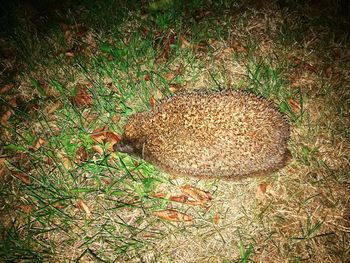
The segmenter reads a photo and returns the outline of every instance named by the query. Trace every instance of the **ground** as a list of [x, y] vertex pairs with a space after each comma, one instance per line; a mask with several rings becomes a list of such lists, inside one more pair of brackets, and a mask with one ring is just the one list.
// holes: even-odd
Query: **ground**
[[[294, 262], [350, 262], [350, 205], [349, 201], [350, 139], [349, 131], [350, 93], [349, 5], [344, 1], [209, 1], [82, 1], [76, 2], [64, 1], [30, 1], [3, 4], [1, 20], [0, 51], [1, 58], [0, 97], [1, 146], [0, 151], [0, 261], [7, 262]], [[269, 100], [283, 112], [290, 122], [292, 131], [289, 146], [293, 159], [286, 167], [268, 176], [231, 181], [177, 177], [162, 172], [147, 162], [112, 150], [121, 137], [126, 122], [133, 113], [149, 109], [162, 99], [183, 91], [200, 89], [222, 90], [227, 89], [246, 90]]]

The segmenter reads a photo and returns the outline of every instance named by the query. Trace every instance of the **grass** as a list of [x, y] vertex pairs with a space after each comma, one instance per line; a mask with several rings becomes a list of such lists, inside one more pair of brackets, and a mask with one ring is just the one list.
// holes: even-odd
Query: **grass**
[[[285, 1], [261, 5], [240, 1], [183, 1], [162, 1], [142, 2], [135, 1], [80, 1], [74, 4], [46, 1], [37, 6], [23, 3], [6, 4], [7, 16], [2, 16], [0, 97], [1, 101], [0, 196], [0, 261], [7, 262], [257, 262], [346, 262], [350, 259], [348, 190], [349, 184], [349, 80], [348, 37], [342, 29], [343, 18], [334, 21], [337, 5], [328, 10], [295, 1]], [[111, 146], [118, 140], [130, 115], [150, 108], [161, 99], [182, 91], [203, 88], [219, 90], [226, 88], [244, 89], [273, 101], [289, 117], [292, 127], [290, 146], [294, 161], [285, 168], [270, 176], [233, 182], [187, 178], [173, 178], [147, 163], [124, 154], [111, 151]], [[213, 198], [208, 206], [195, 206], [170, 200], [179, 195], [184, 184], [210, 192]], [[159, 218], [155, 213], [165, 209], [173, 209], [193, 218], [191, 223], [182, 220], [175, 222]]]

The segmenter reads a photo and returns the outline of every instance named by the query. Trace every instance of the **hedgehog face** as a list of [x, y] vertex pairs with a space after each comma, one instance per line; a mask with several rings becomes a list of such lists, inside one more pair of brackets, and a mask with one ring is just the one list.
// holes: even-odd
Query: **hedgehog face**
[[125, 153], [136, 156], [142, 156], [142, 152], [143, 144], [139, 142], [129, 140], [125, 138], [118, 143], [113, 146], [113, 150], [116, 151]]
[[121, 141], [114, 145], [113, 150], [121, 152], [140, 157], [142, 157], [143, 145], [144, 147], [145, 139], [144, 141], [142, 134], [141, 136], [142, 131], [142, 127], [140, 119], [141, 114], [136, 114], [132, 116], [131, 117], [128, 122], [125, 129], [125, 132]]

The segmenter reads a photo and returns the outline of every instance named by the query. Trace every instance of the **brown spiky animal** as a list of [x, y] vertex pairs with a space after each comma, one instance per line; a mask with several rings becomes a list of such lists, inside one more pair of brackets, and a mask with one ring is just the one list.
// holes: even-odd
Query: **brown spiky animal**
[[287, 148], [287, 141], [290, 134], [290, 130], [288, 122], [282, 114], [268, 101], [245, 92], [223, 91], [221, 92], [190, 92], [174, 96], [161, 102], [149, 111], [132, 115], [127, 124], [122, 141], [115, 146], [114, 150], [138, 156], [156, 165], [165, 171], [175, 175], [185, 175], [197, 177], [237, 179], [235, 178], [268, 174], [286, 165], [291, 156]]

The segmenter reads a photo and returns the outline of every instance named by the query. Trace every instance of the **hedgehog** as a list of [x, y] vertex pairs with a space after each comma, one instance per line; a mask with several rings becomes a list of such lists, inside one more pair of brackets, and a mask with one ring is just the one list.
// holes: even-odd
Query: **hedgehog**
[[220, 91], [205, 91], [185, 92], [166, 99], [160, 102], [150, 110], [132, 115], [127, 122], [121, 141], [114, 146], [114, 150], [139, 157], [153, 164], [165, 172], [177, 176], [186, 176], [202, 178], [212, 178], [235, 179], [270, 174], [285, 166], [291, 159], [291, 155], [287, 147], [290, 134], [290, 126], [287, 118], [270, 101], [247, 92], [241, 91], [226, 90]]

